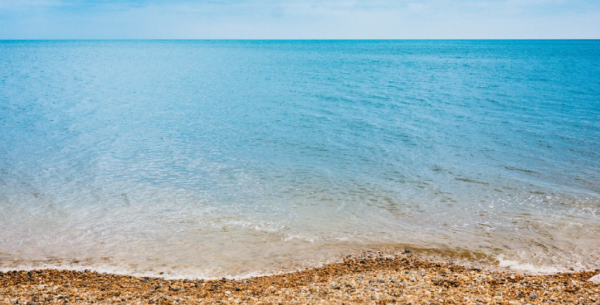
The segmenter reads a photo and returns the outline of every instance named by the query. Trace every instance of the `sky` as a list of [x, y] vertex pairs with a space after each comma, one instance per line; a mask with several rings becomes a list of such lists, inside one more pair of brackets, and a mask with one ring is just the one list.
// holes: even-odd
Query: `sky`
[[373, 0], [369, 1], [327, 0], [148, 0], [0, 0], [0, 39], [600, 39], [600, 0]]

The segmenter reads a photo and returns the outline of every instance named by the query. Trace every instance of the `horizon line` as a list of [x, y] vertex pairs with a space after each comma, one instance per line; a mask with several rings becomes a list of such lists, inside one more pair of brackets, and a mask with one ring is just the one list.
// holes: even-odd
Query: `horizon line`
[[366, 38], [0, 38], [0, 41], [130, 41], [134, 40], [143, 41], [589, 41], [600, 40], [600, 38], [408, 38], [404, 39], [398, 38], [378, 38], [374, 39]]

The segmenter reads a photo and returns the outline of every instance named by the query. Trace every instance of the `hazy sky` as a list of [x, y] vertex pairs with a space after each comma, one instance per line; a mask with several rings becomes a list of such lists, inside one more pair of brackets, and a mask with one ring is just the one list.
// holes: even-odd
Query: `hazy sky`
[[154, 38], [189, 39], [221, 38], [342, 39], [372, 39], [389, 38], [393, 39], [432, 38], [600, 38], [600, 0], [376, 0], [369, 1], [331, 0], [175, 0], [171, 1], [161, 0], [0, 0], [0, 39], [69, 39], [80, 38], [93, 39]]

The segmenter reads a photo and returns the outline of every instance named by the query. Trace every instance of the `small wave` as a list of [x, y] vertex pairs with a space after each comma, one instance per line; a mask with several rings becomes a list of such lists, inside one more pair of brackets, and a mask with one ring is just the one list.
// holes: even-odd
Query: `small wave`
[[520, 271], [533, 274], [551, 274], [563, 272], [568, 272], [571, 270], [561, 267], [542, 265], [535, 265], [531, 263], [523, 263], [516, 261], [512, 260], [504, 259], [504, 255], [499, 255], [497, 258], [498, 262], [498, 266], [510, 269], [516, 271]]

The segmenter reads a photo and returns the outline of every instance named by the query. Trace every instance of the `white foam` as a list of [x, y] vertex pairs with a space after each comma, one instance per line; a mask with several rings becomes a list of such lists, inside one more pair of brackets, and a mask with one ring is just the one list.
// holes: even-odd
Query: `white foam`
[[[248, 272], [227, 276], [224, 275], [216, 276], [209, 271], [196, 270], [192, 269], [188, 270], [172, 270], [166, 269], [163, 271], [136, 271], [124, 266], [72, 266], [45, 264], [40, 266], [20, 266], [17, 268], [0, 268], [0, 272], [19, 271], [29, 271], [46, 269], [55, 270], [61, 270], [82, 272], [87, 271], [110, 274], [143, 277], [151, 277], [162, 278], [166, 280], [187, 279], [194, 279], [213, 280], [225, 277], [231, 279], [244, 279], [263, 276], [287, 273], [283, 271], [273, 272], [266, 271], [262, 272], [260, 271]], [[301, 270], [299, 269], [295, 269], [291, 271]]]
[[504, 259], [504, 255], [499, 255], [496, 259], [499, 261], [498, 265], [501, 267], [508, 268], [512, 270], [519, 271], [534, 274], [551, 274], [563, 272], [569, 272], [566, 268], [554, 266], [540, 265], [535, 265], [531, 263], [523, 263], [516, 261], [512, 260]]

